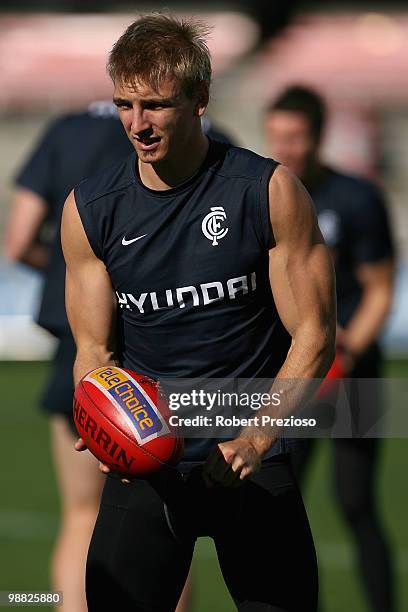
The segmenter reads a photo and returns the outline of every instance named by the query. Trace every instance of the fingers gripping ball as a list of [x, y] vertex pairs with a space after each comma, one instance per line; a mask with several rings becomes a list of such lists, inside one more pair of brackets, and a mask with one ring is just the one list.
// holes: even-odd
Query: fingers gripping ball
[[160, 470], [164, 465], [176, 465], [181, 458], [183, 451], [183, 440], [175, 435], [168, 422], [169, 411], [166, 400], [160, 392], [158, 383], [149, 378], [126, 369], [113, 366], [105, 366], [92, 371], [83, 377], [75, 389], [73, 409], [75, 425], [80, 436], [94, 456], [112, 470], [126, 476], [144, 476]]

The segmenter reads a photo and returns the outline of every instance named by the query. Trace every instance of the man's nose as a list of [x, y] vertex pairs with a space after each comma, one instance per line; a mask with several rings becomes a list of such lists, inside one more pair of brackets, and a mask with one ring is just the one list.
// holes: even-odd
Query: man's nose
[[143, 110], [135, 108], [133, 111], [132, 119], [131, 130], [132, 135], [136, 136], [140, 136], [147, 135], [151, 130], [151, 125], [149, 121], [147, 121], [146, 117]]

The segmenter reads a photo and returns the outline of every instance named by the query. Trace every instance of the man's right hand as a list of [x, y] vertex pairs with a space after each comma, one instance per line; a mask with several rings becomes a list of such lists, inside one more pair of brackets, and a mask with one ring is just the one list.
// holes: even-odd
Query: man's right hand
[[[82, 438], [78, 438], [74, 445], [75, 449], [76, 450], [80, 452], [86, 450], [87, 450], [87, 446]], [[102, 473], [107, 474], [111, 471], [109, 467], [101, 462], [99, 462], [99, 469]], [[125, 484], [129, 484], [130, 482], [131, 481], [125, 478], [122, 478], [121, 481]]]

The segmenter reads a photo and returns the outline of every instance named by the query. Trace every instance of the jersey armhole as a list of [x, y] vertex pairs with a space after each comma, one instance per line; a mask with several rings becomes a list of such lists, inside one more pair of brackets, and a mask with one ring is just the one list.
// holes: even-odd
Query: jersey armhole
[[80, 216], [83, 227], [89, 243], [94, 253], [98, 259], [102, 260], [102, 252], [100, 248], [99, 242], [96, 230], [96, 224], [92, 218], [89, 210], [83, 202], [80, 192], [79, 185], [74, 190], [74, 194], [78, 212]]
[[259, 202], [258, 211], [260, 234], [261, 241], [265, 248], [268, 250], [272, 248], [274, 244], [274, 239], [272, 227], [270, 219], [269, 194], [269, 183], [272, 176], [279, 164], [279, 162], [267, 158], [264, 170], [261, 177], [260, 183]]

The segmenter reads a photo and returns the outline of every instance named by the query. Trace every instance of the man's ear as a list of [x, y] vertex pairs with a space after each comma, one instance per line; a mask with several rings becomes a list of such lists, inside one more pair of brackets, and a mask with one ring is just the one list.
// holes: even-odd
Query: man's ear
[[206, 83], [201, 83], [197, 91], [195, 96], [196, 102], [194, 109], [194, 114], [200, 117], [204, 114], [209, 102], [209, 85]]

